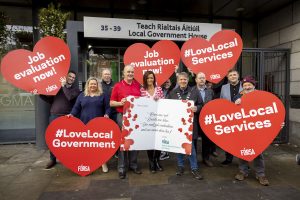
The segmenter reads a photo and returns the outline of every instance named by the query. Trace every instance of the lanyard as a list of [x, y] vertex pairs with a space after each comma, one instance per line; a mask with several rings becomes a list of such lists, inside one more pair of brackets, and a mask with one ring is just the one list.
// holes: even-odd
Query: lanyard
[[[182, 95], [181, 97], [180, 92], [175, 93], [177, 94], [179, 100], [182, 100]], [[192, 92], [188, 92], [187, 96], [185, 100], [189, 100], [191, 93]]]

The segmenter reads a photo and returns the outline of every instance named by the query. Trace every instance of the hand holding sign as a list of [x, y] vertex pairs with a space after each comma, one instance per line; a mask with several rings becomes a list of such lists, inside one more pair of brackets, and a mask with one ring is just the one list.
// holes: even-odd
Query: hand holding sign
[[124, 55], [124, 61], [125, 65], [130, 64], [134, 66], [135, 73], [134, 78], [141, 84], [143, 84], [143, 74], [149, 70], [154, 72], [156, 76], [157, 85], [159, 86], [163, 84], [174, 72], [175, 67], [178, 66], [180, 59], [180, 51], [178, 47], [174, 42], [167, 40], [163, 40], [154, 44], [151, 49], [146, 45], [142, 43], [137, 43], [132, 45], [128, 47]]
[[213, 35], [209, 42], [201, 38], [193, 38], [189, 40], [184, 43], [181, 49], [181, 58], [185, 65], [195, 73], [201, 72], [205, 73], [206, 77], [209, 82], [216, 83], [220, 82], [226, 75], [229, 70], [234, 67], [242, 51], [243, 46], [242, 41], [240, 37], [236, 32], [228, 30], [223, 30], [225, 31], [220, 31]]
[[69, 70], [70, 64], [70, 51], [67, 45], [61, 39], [49, 36], [42, 39], [36, 44], [32, 52], [22, 49], [10, 51], [2, 60], [1, 65], [1, 71], [5, 79], [12, 84], [19, 88], [29, 92], [35, 91], [39, 94], [50, 95], [55, 95], [59, 90], [61, 86], [60, 78], [65, 76]]
[[274, 95], [270, 93], [262, 91], [255, 91], [244, 95], [241, 99], [241, 104], [237, 105], [225, 99], [219, 99], [211, 101], [203, 107], [199, 118], [199, 122], [204, 133], [218, 146], [237, 157], [249, 161], [251, 161], [264, 151], [273, 140], [279, 132], [285, 117], [285, 109], [280, 99], [279, 99]]
[[65, 166], [74, 172], [82, 176], [85, 176], [91, 173], [111, 158], [118, 149], [120, 145], [120, 140], [121, 132], [117, 124], [110, 119], [99, 117], [92, 120], [86, 125], [82, 123], [78, 118], [64, 116], [54, 120], [48, 127], [46, 131], [46, 142], [50, 150]]

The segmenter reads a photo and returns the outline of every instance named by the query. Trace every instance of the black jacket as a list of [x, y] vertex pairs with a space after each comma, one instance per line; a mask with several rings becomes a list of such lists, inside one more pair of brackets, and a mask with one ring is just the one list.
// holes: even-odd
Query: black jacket
[[185, 90], [181, 90], [180, 87], [177, 88], [171, 91], [168, 97], [168, 99], [173, 99], [186, 100], [190, 100], [194, 101], [194, 105], [197, 107], [197, 111], [194, 113], [193, 126], [193, 139], [197, 139], [198, 137], [198, 125], [196, 124], [199, 124], [198, 120], [200, 111], [203, 105], [203, 103], [200, 96], [198, 91], [197, 88], [193, 87], [193, 88], [188, 86]]
[[54, 96], [39, 95], [41, 99], [42, 99], [48, 103], [51, 104], [50, 113], [52, 114], [61, 115], [65, 115], [70, 113], [75, 102], [77, 98], [80, 93], [79, 89], [74, 83], [72, 86], [68, 88], [65, 86], [60, 89], [58, 93]]
[[[111, 96], [111, 95], [113, 87], [114, 87], [115, 83], [111, 80], [111, 81], [108, 85], [107, 83], [103, 81], [101, 82], [103, 93], [107, 95], [109, 97], [109, 101]], [[111, 106], [110, 112], [111, 110], [109, 118], [110, 117], [111, 119], [115, 118], [112, 116], [117, 114], [117, 113], [116, 109], [112, 107]]]
[[[197, 87], [198, 86], [195, 86], [195, 90], [199, 91], [198, 92], [198, 94], [201, 100], [201, 102], [203, 106], [210, 101], [214, 99], [215, 96], [213, 90], [211, 89], [207, 89], [207, 88], [203, 91], [205, 91], [205, 96], [204, 100], [203, 100], [199, 90]], [[199, 121], [199, 116], [202, 109], [202, 107], [199, 113], [195, 113], [197, 120], [197, 124], [195, 128], [195, 131], [197, 131], [198, 135], [201, 136], [205, 133], [201, 129]]]

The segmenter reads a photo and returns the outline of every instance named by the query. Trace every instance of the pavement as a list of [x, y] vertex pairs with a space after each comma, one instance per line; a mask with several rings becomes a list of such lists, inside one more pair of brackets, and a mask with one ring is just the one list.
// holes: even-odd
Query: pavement
[[[300, 200], [300, 165], [297, 165], [295, 159], [296, 154], [300, 152], [300, 148], [295, 145], [290, 144], [280, 145], [271, 145], [265, 152], [266, 174], [270, 182], [270, 186], [261, 186], [255, 178], [253, 170], [247, 179], [241, 182], [235, 180], [234, 177], [238, 170], [238, 160], [235, 158], [233, 163], [227, 167], [222, 167], [220, 163], [224, 160], [224, 154], [222, 150], [218, 149], [219, 156], [216, 158], [212, 157], [212, 161], [216, 167], [207, 167], [200, 163], [200, 171], [204, 176], [204, 180], [198, 180], [194, 179], [189, 171], [189, 164], [187, 160], [185, 174], [179, 177], [175, 175], [176, 169], [176, 162], [175, 155], [171, 153], [171, 158], [160, 162], [165, 170], [152, 175], [148, 169], [147, 155], [145, 151], [139, 152], [139, 164], [143, 172], [142, 176], [128, 172], [126, 179], [120, 180], [116, 169], [117, 165], [117, 159], [112, 157], [108, 164], [109, 172], [104, 174], [100, 168], [87, 177], [81, 177], [73, 173], [60, 164], [58, 164], [51, 170], [44, 170], [45, 165], [49, 160], [49, 151], [45, 150], [38, 150], [34, 144], [20, 144], [18, 145], [0, 145], [0, 200], [36, 200], [84, 199], [89, 200], [95, 199], [114, 200], [164, 200], [168, 199], [181, 200], [199, 199], [204, 200], [256, 200]], [[197, 160], [201, 160], [200, 152]]]

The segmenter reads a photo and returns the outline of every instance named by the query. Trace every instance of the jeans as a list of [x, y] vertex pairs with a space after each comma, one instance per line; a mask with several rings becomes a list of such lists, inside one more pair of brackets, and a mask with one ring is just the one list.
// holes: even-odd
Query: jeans
[[[262, 154], [259, 155], [259, 156], [254, 159], [253, 163], [255, 172], [256, 172], [256, 176], [260, 177], [265, 176], [265, 167], [264, 158]], [[249, 174], [249, 162], [241, 159], [239, 159], [239, 166], [240, 172], [244, 173], [245, 174]]]
[[[192, 151], [191, 155], [188, 156], [188, 157], [190, 164], [191, 170], [197, 170], [198, 168], [197, 157], [194, 144], [193, 143], [192, 141]], [[184, 167], [184, 160], [185, 154], [179, 154], [178, 152], [177, 157], [177, 165], [180, 167]]]

